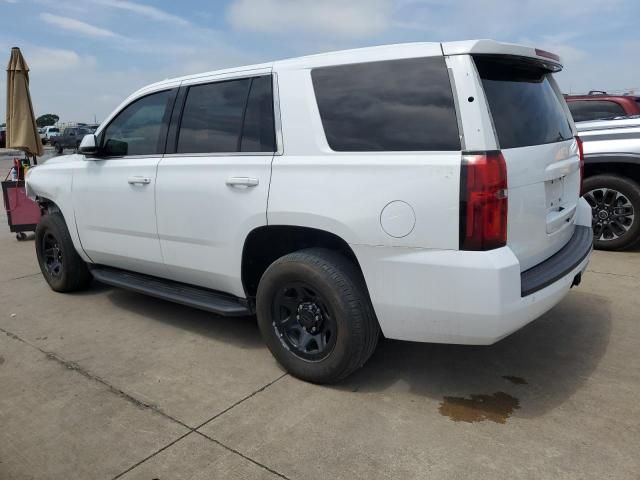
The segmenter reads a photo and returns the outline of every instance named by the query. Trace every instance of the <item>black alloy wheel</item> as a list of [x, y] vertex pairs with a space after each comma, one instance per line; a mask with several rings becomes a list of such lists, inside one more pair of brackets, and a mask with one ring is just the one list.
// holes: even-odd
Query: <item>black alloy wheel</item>
[[71, 292], [81, 290], [90, 285], [92, 278], [87, 266], [75, 249], [63, 216], [57, 212], [52, 213], [46, 212], [41, 218], [35, 233], [35, 246], [39, 265], [44, 278], [53, 290], [59, 292]]
[[326, 302], [314, 288], [307, 284], [300, 282], [286, 284], [274, 298], [272, 311], [273, 327], [283, 346], [300, 359], [308, 361], [319, 361], [327, 357], [335, 346], [337, 335], [337, 324], [334, 316], [327, 306]]
[[263, 274], [259, 282], [256, 300], [257, 320], [263, 339], [278, 362], [290, 373], [298, 378], [315, 383], [334, 383], [346, 377], [364, 364], [374, 351], [379, 337], [380, 329], [369, 297], [364, 279], [354, 260], [339, 252], [323, 248], [309, 248], [287, 254], [274, 261]]
[[60, 278], [63, 274], [64, 269], [63, 260], [63, 252], [57, 238], [48, 230], [43, 236], [41, 241], [42, 243], [43, 261], [42, 265], [47, 274], [54, 278]]

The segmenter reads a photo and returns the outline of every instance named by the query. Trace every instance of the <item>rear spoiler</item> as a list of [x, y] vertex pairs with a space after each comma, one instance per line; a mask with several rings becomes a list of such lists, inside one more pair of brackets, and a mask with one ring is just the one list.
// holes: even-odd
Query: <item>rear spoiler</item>
[[456, 55], [504, 55], [529, 58], [537, 61], [553, 72], [559, 72], [563, 67], [560, 57], [553, 53], [541, 49], [515, 44], [497, 42], [493, 40], [474, 40], [470, 41], [445, 42], [440, 45], [445, 56]]

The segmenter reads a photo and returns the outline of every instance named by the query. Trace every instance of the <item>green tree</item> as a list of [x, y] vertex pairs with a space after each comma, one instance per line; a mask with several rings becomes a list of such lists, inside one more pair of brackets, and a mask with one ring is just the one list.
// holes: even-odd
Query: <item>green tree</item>
[[55, 125], [58, 121], [60, 117], [54, 114], [44, 114], [37, 118], [36, 121], [37, 126], [41, 128], [43, 127]]

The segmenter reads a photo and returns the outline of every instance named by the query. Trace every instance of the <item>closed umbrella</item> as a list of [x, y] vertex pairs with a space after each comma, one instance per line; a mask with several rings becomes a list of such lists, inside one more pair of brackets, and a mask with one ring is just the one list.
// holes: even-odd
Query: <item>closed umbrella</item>
[[19, 48], [15, 47], [11, 51], [11, 55], [7, 70], [6, 138], [7, 142], [7, 147], [21, 150], [30, 155], [35, 156], [44, 154], [36, 123], [29, 91], [29, 68]]

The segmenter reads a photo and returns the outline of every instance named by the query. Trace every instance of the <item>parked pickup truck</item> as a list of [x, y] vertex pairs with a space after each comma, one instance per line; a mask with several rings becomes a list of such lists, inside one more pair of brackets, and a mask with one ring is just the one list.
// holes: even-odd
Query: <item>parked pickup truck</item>
[[82, 139], [85, 135], [93, 133], [93, 130], [87, 127], [82, 126], [82, 127], [66, 127], [60, 135], [51, 137], [49, 139], [51, 145], [56, 149], [57, 153], [62, 154], [64, 149], [78, 149]]
[[585, 162], [585, 198], [592, 208], [592, 217], [594, 233], [594, 244], [596, 248], [608, 250], [618, 250], [630, 248], [640, 243], [640, 116], [625, 118], [584, 122], [577, 122], [576, 126], [583, 143]]
[[493, 344], [553, 308], [582, 279], [592, 251], [591, 209], [580, 195], [583, 159], [573, 120], [552, 74], [563, 68], [557, 55], [530, 47], [482, 40], [444, 43], [412, 43], [329, 53], [172, 79], [144, 87], [124, 101], [94, 133], [83, 138], [78, 154], [59, 157], [28, 171], [27, 190], [45, 212], [36, 232], [36, 250], [41, 271], [53, 290], [66, 292], [88, 287], [91, 279], [228, 316], [256, 315], [263, 338], [276, 359], [293, 375], [314, 382], [336, 382], [362, 366], [374, 351], [380, 334], [398, 340], [464, 344]]
[[626, 95], [610, 95], [605, 92], [599, 91], [593, 91], [586, 95], [566, 95], [565, 98], [575, 122], [588, 121], [602, 119], [608, 119], [623, 116], [640, 115], [640, 96]]

